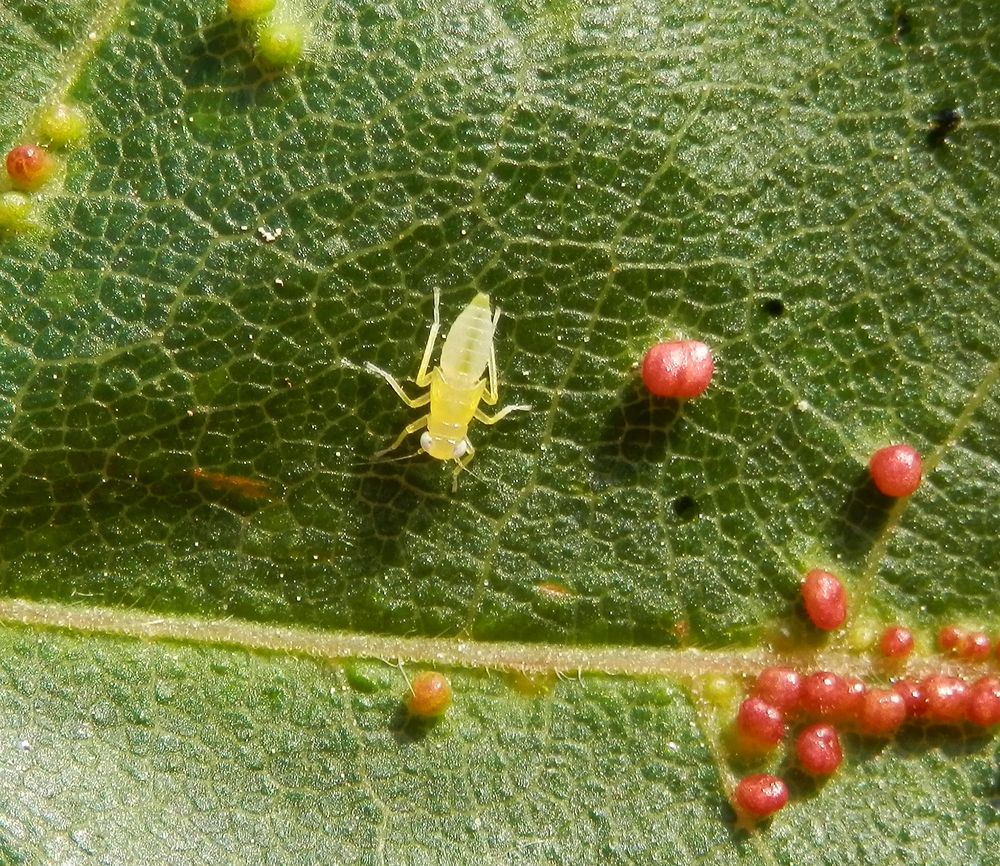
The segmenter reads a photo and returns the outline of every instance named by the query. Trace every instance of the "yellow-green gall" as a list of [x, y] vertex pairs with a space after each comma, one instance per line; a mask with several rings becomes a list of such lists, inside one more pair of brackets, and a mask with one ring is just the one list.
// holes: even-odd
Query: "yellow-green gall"
[[64, 147], [77, 143], [87, 135], [88, 123], [86, 115], [81, 109], [73, 105], [65, 103], [59, 103], [46, 108], [40, 117], [39, 130], [42, 137], [55, 147]]
[[719, 674], [706, 676], [701, 683], [701, 693], [705, 700], [718, 709], [724, 711], [730, 708], [743, 694], [741, 681], [734, 677]]
[[847, 636], [847, 644], [854, 653], [864, 653], [872, 649], [879, 641], [881, 634], [880, 624], [876, 620], [865, 617], [858, 620], [850, 627]]
[[239, 21], [252, 21], [260, 19], [270, 14], [276, 4], [276, 0], [228, 0], [228, 9], [231, 19]]
[[261, 63], [269, 67], [280, 68], [291, 66], [300, 59], [304, 51], [308, 35], [308, 29], [304, 24], [290, 21], [266, 22], [258, 31], [255, 48], [256, 56]]
[[449, 681], [443, 674], [435, 671], [425, 671], [415, 676], [410, 684], [410, 693], [406, 702], [409, 713], [413, 716], [424, 718], [430, 718], [442, 715], [450, 705], [452, 697], [452, 693]]
[[513, 671], [508, 676], [508, 681], [513, 688], [522, 695], [535, 697], [544, 695], [549, 693], [555, 685], [557, 678], [555, 673], [531, 673], [523, 671]]
[[39, 228], [39, 224], [36, 207], [31, 197], [23, 193], [15, 191], [7, 191], [0, 194], [0, 233], [30, 231]]

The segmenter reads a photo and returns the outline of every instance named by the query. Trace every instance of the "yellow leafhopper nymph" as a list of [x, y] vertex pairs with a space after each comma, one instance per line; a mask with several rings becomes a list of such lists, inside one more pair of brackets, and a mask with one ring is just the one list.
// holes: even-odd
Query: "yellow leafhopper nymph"
[[382, 376], [405, 404], [413, 408], [430, 405], [428, 413], [405, 427], [393, 444], [376, 455], [380, 456], [399, 447], [408, 435], [425, 428], [420, 441], [421, 449], [436, 459], [456, 462], [452, 490], [457, 490], [458, 475], [472, 461], [475, 451], [468, 437], [468, 427], [473, 419], [493, 425], [513, 411], [531, 409], [524, 405], [509, 405], [490, 417], [479, 408], [480, 400], [493, 407], [498, 401], [498, 380], [494, 343], [494, 335], [500, 315], [499, 307], [491, 313], [489, 295], [479, 292], [456, 319], [445, 339], [439, 365], [429, 370], [431, 357], [440, 327], [439, 290], [434, 290], [434, 318], [415, 381], [418, 387], [430, 389], [416, 398], [409, 397], [392, 375], [371, 363], [365, 365], [368, 370]]

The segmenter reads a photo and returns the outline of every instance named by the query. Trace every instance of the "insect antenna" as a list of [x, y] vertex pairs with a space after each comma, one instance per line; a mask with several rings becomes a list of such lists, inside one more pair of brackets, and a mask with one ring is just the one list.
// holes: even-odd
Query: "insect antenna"
[[399, 457], [374, 459], [368, 462], [371, 464], [378, 464], [402, 461], [411, 459], [418, 456], [423, 453], [424, 453], [422, 448], [418, 448], [416, 451]]
[[401, 456], [390, 458], [374, 458], [367, 461], [350, 464], [350, 468], [357, 468], [393, 462], [398, 462], [411, 459], [425, 452], [421, 449], [412, 453]]
[[484, 482], [486, 481], [485, 477], [470, 469], [468, 465], [463, 465], [460, 460], [455, 460], [460, 470], [455, 475], [456, 485], [457, 487], [457, 479], [462, 471], [469, 473], [472, 477]]

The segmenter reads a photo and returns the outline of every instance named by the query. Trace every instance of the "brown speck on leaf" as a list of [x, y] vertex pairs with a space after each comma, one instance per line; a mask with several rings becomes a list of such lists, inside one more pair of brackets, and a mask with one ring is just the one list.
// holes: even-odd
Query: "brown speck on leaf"
[[200, 468], [196, 468], [191, 471], [192, 478], [213, 490], [221, 492], [232, 492], [249, 499], [266, 499], [269, 493], [268, 484], [263, 480], [208, 471]]
[[549, 598], [557, 600], [564, 600], [575, 597], [575, 593], [563, 584], [556, 582], [544, 582], [537, 584], [536, 588], [539, 593]]

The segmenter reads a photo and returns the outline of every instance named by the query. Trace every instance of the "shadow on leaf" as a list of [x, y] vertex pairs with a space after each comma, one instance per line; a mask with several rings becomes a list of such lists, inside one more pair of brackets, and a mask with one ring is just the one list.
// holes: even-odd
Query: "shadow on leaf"
[[193, 46], [186, 59], [183, 77], [185, 84], [190, 88], [218, 85], [220, 78], [230, 79], [227, 83], [232, 84], [231, 78], [237, 77], [240, 85], [246, 88], [256, 88], [273, 77], [265, 73], [255, 62], [249, 39], [244, 33], [244, 26], [225, 17], [199, 30], [195, 35]]
[[[640, 378], [634, 377], [622, 390], [614, 408], [608, 415], [596, 453], [595, 468], [603, 483], [610, 486], [626, 485], [634, 480], [644, 466], [660, 463], [669, 450], [682, 410], [682, 401], [656, 398], [647, 391]], [[693, 499], [689, 504], [686, 500], [679, 505], [682, 512], [697, 507]]]
[[405, 704], [401, 702], [397, 707], [390, 721], [389, 728], [397, 742], [402, 745], [407, 745], [420, 742], [440, 723], [441, 717], [420, 717], [412, 715], [408, 710]]
[[[440, 468], [419, 457], [411, 461], [390, 462], [374, 460], [360, 469], [357, 497], [360, 506], [371, 514], [367, 524], [369, 531], [361, 533], [359, 541], [368, 541], [382, 563], [403, 564], [401, 543], [404, 536], [413, 532], [415, 523], [419, 523], [449, 501], [450, 479], [434, 479], [435, 470]], [[438, 491], [432, 488], [433, 483], [441, 485]]]
[[866, 468], [855, 480], [853, 491], [842, 508], [840, 518], [834, 526], [832, 545], [835, 553], [843, 555], [847, 560], [856, 562], [867, 555], [875, 541], [882, 533], [895, 500], [885, 496], [878, 491], [871, 479], [869, 472]]

